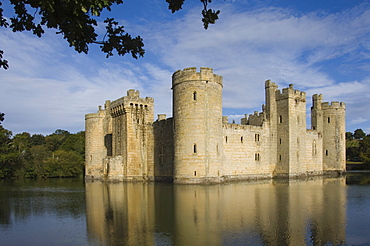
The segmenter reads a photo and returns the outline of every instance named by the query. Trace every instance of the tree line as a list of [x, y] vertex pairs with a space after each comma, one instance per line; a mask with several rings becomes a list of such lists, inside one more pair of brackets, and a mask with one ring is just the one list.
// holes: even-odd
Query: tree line
[[346, 132], [346, 153], [347, 161], [359, 162], [363, 162], [365, 164], [370, 164], [370, 134], [366, 134], [362, 129], [356, 129], [353, 133], [351, 132]]
[[45, 136], [41, 134], [31, 134], [27, 132], [20, 133], [13, 136], [12, 132], [4, 128], [1, 123], [4, 119], [4, 114], [0, 112], [0, 178], [10, 178], [14, 177], [25, 178], [40, 178], [63, 177], [73, 177], [83, 175], [84, 171], [84, 149], [85, 135], [84, 131], [73, 134], [65, 130], [58, 129], [52, 134]]

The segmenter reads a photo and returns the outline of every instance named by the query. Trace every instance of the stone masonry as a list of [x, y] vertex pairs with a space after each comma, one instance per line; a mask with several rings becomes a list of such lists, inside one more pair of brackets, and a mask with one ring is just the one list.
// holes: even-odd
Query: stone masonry
[[295, 177], [345, 172], [345, 104], [341, 102], [322, 102], [324, 96], [315, 94], [312, 99], [311, 116], [311, 129], [306, 129], [306, 93], [294, 89], [292, 85], [279, 91], [277, 85], [269, 80], [265, 82], [265, 103], [262, 107], [262, 111], [246, 116], [241, 120], [241, 124], [229, 123], [227, 117], [222, 115], [222, 77], [214, 74], [211, 68], [201, 68], [199, 73], [193, 68], [175, 71], [172, 77], [173, 103], [173, 118], [168, 118], [163, 114], [158, 115], [158, 119], [154, 122], [154, 98], [140, 98], [139, 91], [129, 90], [125, 96], [114, 101], [106, 101], [104, 109], [99, 106], [98, 112], [85, 115], [86, 131], [86, 179], [130, 181], [172, 181], [176, 183], [218, 183], [231, 180], [243, 180], [260, 178]]

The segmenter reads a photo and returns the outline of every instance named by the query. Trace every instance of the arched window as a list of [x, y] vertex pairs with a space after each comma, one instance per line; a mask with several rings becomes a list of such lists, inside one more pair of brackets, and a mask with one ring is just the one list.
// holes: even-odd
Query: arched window
[[193, 152], [194, 154], [197, 153], [197, 147], [195, 143], [193, 146]]
[[197, 100], [197, 93], [195, 92], [193, 92], [193, 100]]

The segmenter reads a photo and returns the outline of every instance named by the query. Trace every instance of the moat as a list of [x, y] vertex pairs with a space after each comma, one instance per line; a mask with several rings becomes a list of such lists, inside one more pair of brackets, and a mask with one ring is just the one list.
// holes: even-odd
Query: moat
[[349, 172], [346, 177], [336, 178], [325, 178], [317, 177], [307, 180], [270, 180], [255, 182], [243, 182], [213, 185], [178, 185], [163, 183], [117, 183], [85, 182], [81, 179], [15, 180], [0, 180], [0, 237], [3, 245], [325, 245], [362, 245], [370, 243], [370, 236], [368, 232], [370, 212], [370, 172]]

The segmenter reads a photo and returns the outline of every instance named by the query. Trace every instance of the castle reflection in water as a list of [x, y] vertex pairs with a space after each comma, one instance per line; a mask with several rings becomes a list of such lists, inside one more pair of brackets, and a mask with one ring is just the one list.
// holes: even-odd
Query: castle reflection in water
[[329, 242], [335, 245], [345, 243], [346, 209], [346, 193], [345, 178], [316, 178], [303, 181], [298, 180], [282, 181], [273, 180], [250, 183], [236, 183], [213, 185], [181, 185], [149, 183], [121, 183], [87, 182], [86, 187], [87, 228], [91, 243], [97, 243], [103, 245], [246, 245], [302, 245], [306, 244], [321, 245]]

